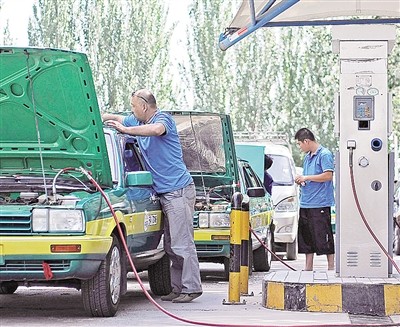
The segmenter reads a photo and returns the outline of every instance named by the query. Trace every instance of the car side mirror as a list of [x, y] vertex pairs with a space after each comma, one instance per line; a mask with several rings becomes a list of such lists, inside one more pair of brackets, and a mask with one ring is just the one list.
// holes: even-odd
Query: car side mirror
[[253, 197], [264, 197], [265, 195], [265, 189], [262, 187], [249, 187], [247, 190], [247, 194], [250, 198]]

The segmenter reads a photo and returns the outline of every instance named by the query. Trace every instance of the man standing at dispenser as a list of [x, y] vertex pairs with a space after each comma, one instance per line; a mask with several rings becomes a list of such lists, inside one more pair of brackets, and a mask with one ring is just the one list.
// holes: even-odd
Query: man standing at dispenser
[[306, 255], [305, 271], [313, 271], [313, 265], [314, 253], [327, 256], [328, 270], [334, 270], [334, 244], [333, 233], [331, 223], [331, 208], [334, 204], [334, 193], [333, 180], [334, 162], [332, 153], [317, 142], [313, 133], [308, 128], [302, 128], [296, 132], [295, 137], [296, 142], [300, 149], [306, 153], [303, 164], [303, 175], [296, 176], [296, 183], [301, 185], [300, 198], [299, 227], [298, 225], [298, 252]]

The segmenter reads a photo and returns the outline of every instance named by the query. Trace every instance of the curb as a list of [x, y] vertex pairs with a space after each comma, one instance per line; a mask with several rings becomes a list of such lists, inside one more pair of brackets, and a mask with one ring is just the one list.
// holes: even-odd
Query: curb
[[364, 315], [386, 316], [400, 314], [400, 284], [342, 283], [294, 283], [271, 281], [263, 280], [262, 305], [267, 308], [280, 310], [297, 311], [340, 313], [346, 313]]

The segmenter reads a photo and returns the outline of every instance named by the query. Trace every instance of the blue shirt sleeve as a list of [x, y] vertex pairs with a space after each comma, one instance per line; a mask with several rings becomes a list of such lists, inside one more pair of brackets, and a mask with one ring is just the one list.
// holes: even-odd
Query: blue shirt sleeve
[[166, 132], [165, 130], [165, 134], [167, 134], [175, 130], [175, 125], [171, 115], [167, 113], [161, 112], [156, 116], [156, 117], [155, 121], [152, 123], [160, 123], [164, 125]]
[[322, 171], [324, 172], [329, 171], [334, 171], [334, 165], [333, 156], [330, 151], [324, 151], [324, 153], [322, 154], [320, 159]]

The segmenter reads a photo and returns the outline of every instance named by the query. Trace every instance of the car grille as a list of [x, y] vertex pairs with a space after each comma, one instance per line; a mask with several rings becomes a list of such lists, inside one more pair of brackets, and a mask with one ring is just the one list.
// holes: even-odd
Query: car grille
[[18, 216], [14, 215], [12, 216], [1, 216], [0, 219], [0, 234], [5, 235], [11, 235], [9, 234], [16, 235], [31, 234], [32, 232], [32, 227], [31, 218], [30, 214], [29, 216], [23, 215], [25, 216]]
[[221, 252], [223, 249], [223, 245], [205, 244], [197, 244], [196, 247], [196, 251], [201, 252]]
[[[6, 260], [5, 265], [0, 265], [0, 272], [11, 272], [9, 271], [18, 272], [43, 272], [43, 267], [42, 265], [43, 261], [29, 260]], [[50, 265], [51, 270], [55, 272], [56, 270], [57, 272], [64, 271], [68, 271], [70, 267], [70, 260], [46, 260], [46, 263]]]

